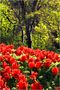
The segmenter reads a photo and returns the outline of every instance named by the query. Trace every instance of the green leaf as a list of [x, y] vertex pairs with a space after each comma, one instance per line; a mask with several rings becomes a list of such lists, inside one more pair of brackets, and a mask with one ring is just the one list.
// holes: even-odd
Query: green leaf
[[14, 87], [10, 90], [19, 90], [15, 87]]
[[14, 52], [14, 54], [12, 54], [13, 58], [17, 59], [16, 60], [20, 59], [21, 56], [17, 56]]

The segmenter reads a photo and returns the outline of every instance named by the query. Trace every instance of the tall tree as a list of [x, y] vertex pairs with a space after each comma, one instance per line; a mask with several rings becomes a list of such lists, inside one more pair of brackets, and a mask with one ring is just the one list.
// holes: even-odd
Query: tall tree
[[[33, 1], [27, 0], [29, 1], [23, 0], [17, 0], [19, 1], [15, 0], [17, 1], [11, 0], [13, 1], [8, 0], [14, 5], [15, 8], [16, 6], [17, 5], [19, 12], [21, 8], [21, 13], [22, 14], [17, 15], [15, 11], [15, 14], [18, 16], [20, 16], [21, 15], [23, 24], [26, 26], [26, 32], [27, 40], [26, 38], [27, 42], [28, 47], [29, 47], [33, 46], [30, 44], [32, 43], [31, 36], [31, 32], [33, 28], [34, 24], [34, 23], [37, 18], [35, 15], [34, 18], [30, 17], [27, 17], [28, 14], [32, 12], [35, 12], [37, 8], [37, 2], [38, 4], [39, 0], [31, 0]], [[23, 29], [22, 31], [22, 35], [23, 35]], [[20, 17], [17, 18], [19, 19]], [[29, 4], [30, 4], [30, 5], [29, 6]], [[22, 38], [23, 38], [24, 37], [22, 37]]]
[[[50, 46], [54, 47], [59, 48], [60, 36], [59, 34], [60, 30], [60, 24], [59, 26], [60, 20], [60, 1], [58, 0], [8, 0], [2, 0], [2, 2], [4, 1], [6, 4], [6, 1], [7, 1], [7, 5], [9, 6], [8, 3], [10, 3], [10, 7], [14, 13], [14, 18], [15, 16], [18, 20], [18, 24], [16, 29], [15, 27], [14, 33], [15, 31], [15, 38], [17, 35], [19, 39], [19, 33], [21, 36], [20, 38], [22, 38], [21, 42], [18, 41], [19, 43], [24, 42], [22, 43], [26, 42], [23, 40], [26, 40], [28, 47], [34, 46], [32, 47], [37, 48], [37, 46], [42, 49], [48, 48]], [[32, 34], [32, 39], [31, 36], [31, 32]], [[21, 34], [20, 32], [21, 30]], [[48, 44], [47, 42], [48, 40]]]

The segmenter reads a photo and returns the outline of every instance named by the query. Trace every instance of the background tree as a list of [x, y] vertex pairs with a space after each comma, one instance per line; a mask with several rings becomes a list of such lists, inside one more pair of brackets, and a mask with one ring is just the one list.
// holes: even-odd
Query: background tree
[[12, 14], [15, 19], [17, 19], [17, 21], [16, 26], [14, 23], [13, 29], [11, 29], [14, 33], [14, 38], [13, 43], [15, 43], [17, 45], [22, 45], [20, 44], [27, 45], [29, 47], [37, 48], [39, 47], [41, 49], [58, 49], [60, 48], [59, 44], [60, 46], [60, 1], [58, 0], [2, 0], [1, 3], [1, 4], [4, 3], [2, 4], [6, 3], [7, 7], [12, 10], [14, 14]]
[[3, 42], [8, 44], [9, 42], [12, 43], [13, 43], [13, 38], [12, 38], [14, 34], [13, 33], [16, 28], [18, 24], [18, 20], [14, 15], [14, 14], [13, 10], [10, 8], [11, 7], [6, 4], [2, 2], [1, 4], [0, 2], [0, 42]]

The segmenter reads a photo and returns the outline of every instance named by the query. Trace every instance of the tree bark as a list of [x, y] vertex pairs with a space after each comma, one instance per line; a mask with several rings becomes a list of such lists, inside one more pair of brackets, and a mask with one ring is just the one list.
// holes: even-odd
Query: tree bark
[[32, 46], [31, 43], [30, 31], [29, 28], [30, 30], [29, 22], [31, 21], [27, 20], [26, 23], [26, 29], [27, 41], [28, 47], [32, 48], [30, 47]]
[[[26, 8], [23, 0], [21, 1], [20, 2], [20, 3], [22, 11], [22, 19], [23, 19], [26, 26], [26, 30], [27, 42], [28, 47], [32, 48], [31, 47], [31, 40], [29, 28], [30, 28], [29, 24], [29, 20], [27, 18], [27, 21], [25, 17], [26, 13]], [[23, 31], [22, 34], [23, 35]], [[22, 37], [23, 37], [24, 36], [22, 36]]]

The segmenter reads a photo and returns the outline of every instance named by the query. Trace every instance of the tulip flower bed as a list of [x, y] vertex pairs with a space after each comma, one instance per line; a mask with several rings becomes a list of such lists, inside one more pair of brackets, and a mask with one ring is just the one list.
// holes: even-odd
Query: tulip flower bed
[[60, 71], [59, 67], [60, 63], [60, 58], [58, 54], [53, 52], [53, 51], [40, 50], [38, 49], [34, 50], [30, 48], [23, 46], [19, 47], [16, 49], [15, 50], [13, 45], [10, 45], [0, 44], [0, 90], [54, 90], [54, 86], [55, 87], [59, 85], [59, 75]]

